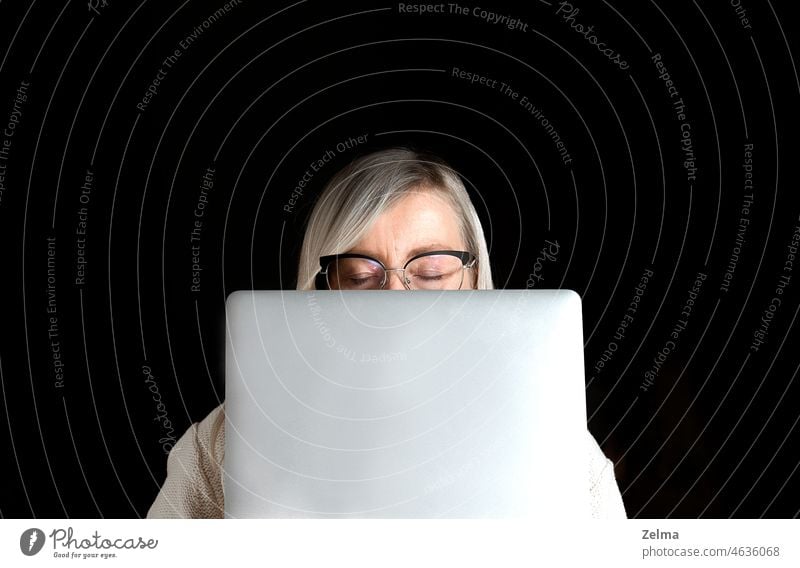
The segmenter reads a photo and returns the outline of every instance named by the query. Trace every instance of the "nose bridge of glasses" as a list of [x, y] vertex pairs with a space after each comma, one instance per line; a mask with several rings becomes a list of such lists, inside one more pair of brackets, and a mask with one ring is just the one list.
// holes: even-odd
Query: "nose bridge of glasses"
[[385, 268], [385, 279], [383, 285], [384, 288], [391, 288], [391, 284], [392, 280], [391, 275], [392, 272], [398, 273], [397, 276], [403, 288], [409, 289], [410, 282], [408, 278], [405, 273], [405, 268]]

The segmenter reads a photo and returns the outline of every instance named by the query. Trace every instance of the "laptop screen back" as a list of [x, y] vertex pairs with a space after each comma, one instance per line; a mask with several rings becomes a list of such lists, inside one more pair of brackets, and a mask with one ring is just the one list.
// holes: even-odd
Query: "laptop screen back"
[[287, 292], [277, 291], [235, 292], [227, 300], [226, 411], [224, 482], [226, 517], [273, 518], [388, 518], [587, 517], [589, 490], [585, 449], [586, 421], [580, 296], [570, 291], [476, 291]]

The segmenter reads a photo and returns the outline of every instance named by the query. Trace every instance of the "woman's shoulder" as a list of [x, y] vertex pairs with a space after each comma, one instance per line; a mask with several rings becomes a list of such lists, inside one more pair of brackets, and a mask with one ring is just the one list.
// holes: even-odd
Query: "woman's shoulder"
[[167, 459], [167, 478], [147, 516], [151, 518], [178, 517], [183, 518], [218, 518], [223, 516], [224, 490], [221, 472], [224, 453], [224, 403], [216, 407], [201, 421], [193, 423], [175, 444]]
[[628, 518], [619, 488], [615, 477], [614, 464], [605, 454], [591, 432], [587, 428], [586, 433], [586, 441], [588, 457], [590, 492], [592, 518]]
[[196, 424], [196, 437], [198, 443], [211, 460], [218, 465], [221, 464], [224, 453], [225, 423], [224, 402], [212, 410], [206, 417]]
[[592, 474], [592, 480], [601, 475], [604, 470], [609, 466], [613, 467], [613, 463], [605, 454], [595, 438], [587, 428], [585, 439], [589, 463], [589, 469]]

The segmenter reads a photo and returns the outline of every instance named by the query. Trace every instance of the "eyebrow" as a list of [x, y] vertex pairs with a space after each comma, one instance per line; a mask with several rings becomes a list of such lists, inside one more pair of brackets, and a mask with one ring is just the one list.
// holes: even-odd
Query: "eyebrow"
[[417, 247], [409, 251], [409, 259], [422, 253], [431, 251], [440, 250], [458, 250], [453, 247], [438, 243], [432, 243], [421, 247]]
[[[409, 251], [406, 261], [422, 253], [439, 250], [460, 250], [451, 246], [450, 246], [439, 243], [431, 243], [417, 247]], [[348, 253], [359, 254], [363, 254], [369, 256], [374, 257], [374, 254], [357, 249], [348, 251]]]

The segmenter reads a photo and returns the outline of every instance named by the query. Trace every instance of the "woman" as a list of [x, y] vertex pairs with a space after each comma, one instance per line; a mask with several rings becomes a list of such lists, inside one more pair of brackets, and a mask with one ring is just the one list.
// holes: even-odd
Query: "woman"
[[[493, 289], [488, 252], [479, 218], [458, 175], [439, 159], [401, 148], [376, 152], [357, 159], [333, 177], [316, 202], [307, 227], [300, 257], [297, 290], [328, 288], [347, 289]], [[168, 458], [168, 476], [147, 517], [223, 518], [224, 502], [221, 468], [224, 446], [224, 408], [222, 404], [200, 422], [193, 424], [174, 446]], [[587, 430], [586, 449], [588, 453], [592, 515], [597, 518], [626, 518], [625, 510], [615, 479], [613, 465]]]

